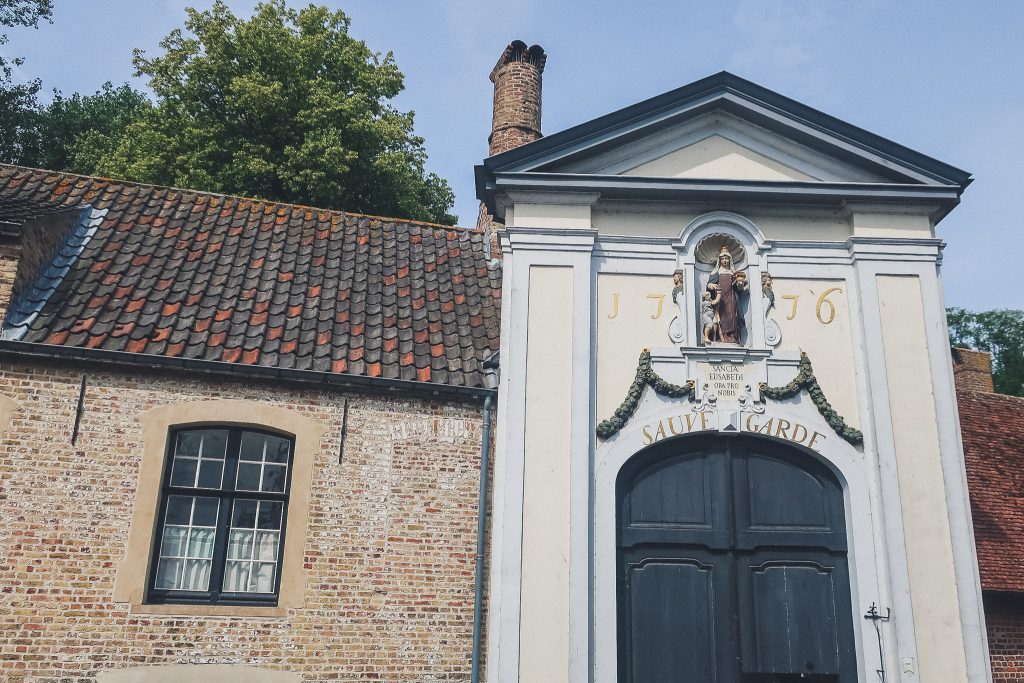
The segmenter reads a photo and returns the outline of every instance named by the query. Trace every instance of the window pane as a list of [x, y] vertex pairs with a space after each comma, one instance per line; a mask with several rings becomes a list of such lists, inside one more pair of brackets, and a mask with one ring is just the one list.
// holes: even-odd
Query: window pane
[[186, 458], [175, 457], [173, 463], [171, 478], [171, 486], [191, 487], [195, 486], [197, 460]]
[[216, 530], [212, 528], [193, 528], [190, 534], [190, 538], [188, 550], [188, 556], [192, 558], [211, 558], [213, 553]]
[[245, 528], [252, 529], [256, 527], [257, 500], [234, 500], [234, 510], [231, 528]]
[[255, 546], [254, 559], [269, 561], [276, 561], [279, 544], [279, 532], [273, 531], [260, 531], [256, 533], [256, 542]]
[[259, 488], [261, 472], [261, 465], [257, 464], [239, 462], [236, 485], [236, 490], [255, 491], [261, 490]]
[[286, 481], [286, 467], [281, 465], [275, 465], [269, 464], [264, 466], [262, 486], [261, 490], [268, 492], [284, 492]]
[[276, 565], [273, 563], [254, 563], [252, 575], [250, 583], [250, 590], [254, 592], [265, 593], [269, 593], [273, 592], [274, 586], [274, 577]]
[[156, 588], [173, 590], [178, 588], [183, 564], [183, 560], [177, 559], [168, 559], [160, 558], [158, 566], [156, 584]]
[[285, 439], [277, 437], [266, 437], [267, 441], [266, 452], [266, 461], [283, 464], [288, 462], [288, 457], [290, 445], [289, 441]]
[[178, 433], [175, 455], [187, 457], [198, 457], [200, 451], [201, 435], [199, 431], [186, 431]]
[[263, 435], [251, 432], [244, 432], [241, 437], [240, 458], [242, 460], [254, 461], [259, 462], [263, 460], [264, 447], [266, 438]]
[[202, 457], [205, 459], [218, 459], [222, 460], [225, 458], [228, 432], [225, 430], [205, 430], [200, 433], [202, 437]]
[[198, 486], [202, 488], [220, 489], [222, 485], [223, 460], [207, 460], [205, 459], [200, 462]]
[[167, 524], [188, 525], [190, 521], [192, 498], [187, 496], [171, 495], [168, 500], [165, 522]]
[[184, 557], [186, 549], [187, 527], [175, 526], [166, 525], [164, 529], [160, 551], [160, 555], [166, 557]]
[[238, 559], [251, 559], [252, 553], [253, 531], [232, 530], [229, 537], [228, 552], [227, 558], [235, 560]]
[[185, 565], [181, 589], [193, 591], [208, 591], [211, 560], [186, 560]]
[[243, 592], [247, 591], [250, 563], [246, 561], [240, 561], [228, 560], [225, 567], [224, 590], [230, 592]]
[[192, 526], [215, 526], [217, 521], [219, 504], [218, 498], [198, 497], [194, 499], [195, 503], [195, 508], [192, 520]]
[[281, 527], [281, 516], [283, 505], [281, 502], [277, 502], [261, 501], [258, 521], [258, 529], [266, 529], [279, 530]]

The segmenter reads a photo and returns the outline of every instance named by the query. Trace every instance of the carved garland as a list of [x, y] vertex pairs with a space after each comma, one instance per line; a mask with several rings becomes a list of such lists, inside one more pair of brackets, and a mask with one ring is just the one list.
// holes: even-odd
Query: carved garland
[[641, 352], [635, 378], [624, 400], [611, 417], [603, 421], [597, 426], [596, 433], [599, 438], [606, 439], [620, 431], [637, 410], [644, 387], [649, 385], [658, 395], [670, 398], [680, 398], [694, 395], [694, 383], [690, 381], [683, 385], [675, 385], [661, 378], [653, 369], [649, 350], [645, 349]]
[[780, 400], [796, 396], [802, 388], [806, 390], [818, 411], [832, 429], [845, 440], [854, 445], [859, 445], [863, 443], [863, 435], [861, 431], [847, 425], [845, 421], [832, 407], [826, 398], [814, 375], [810, 359], [807, 354], [802, 352], [799, 365], [799, 372], [793, 380], [783, 387], [770, 387], [765, 383], [760, 383], [761, 396], [776, 400]]
[[[658, 395], [670, 398], [680, 398], [694, 395], [694, 384], [692, 380], [681, 386], [670, 383], [660, 377], [653, 369], [649, 350], [645, 349], [640, 355], [636, 375], [626, 397], [611, 417], [603, 421], [597, 426], [596, 433], [599, 438], [606, 439], [619, 432], [636, 412], [645, 386], [650, 386]], [[845, 440], [854, 445], [863, 444], [863, 435], [861, 431], [847, 425], [845, 421], [831, 406], [815, 378], [810, 360], [806, 353], [801, 353], [798, 375], [783, 387], [770, 387], [765, 383], [760, 383], [760, 392], [763, 399], [783, 400], [797, 395], [802, 389], [807, 391], [815, 407], [832, 429]]]

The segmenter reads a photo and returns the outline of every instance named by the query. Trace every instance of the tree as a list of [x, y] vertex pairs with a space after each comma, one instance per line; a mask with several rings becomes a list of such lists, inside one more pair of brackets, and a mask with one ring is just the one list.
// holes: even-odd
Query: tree
[[[37, 95], [41, 87], [39, 79], [16, 85], [13, 81], [13, 68], [24, 63], [23, 58], [14, 58], [9, 60], [0, 53], [0, 160], [13, 161], [18, 159], [25, 144], [26, 135], [35, 126], [37, 107]], [[37, 27], [41, 20], [48, 20], [52, 13], [52, 0], [0, 0], [0, 25], [8, 27]], [[0, 33], [0, 47], [9, 41], [6, 33]]]
[[973, 312], [960, 308], [949, 308], [947, 314], [950, 342], [954, 346], [965, 347], [988, 352], [992, 355], [994, 388], [998, 392], [1024, 397], [1024, 311], [1004, 309], [981, 312]]
[[390, 102], [405, 86], [391, 53], [382, 56], [349, 35], [350, 19], [342, 12], [315, 5], [296, 11], [277, 0], [258, 3], [250, 19], [236, 17], [222, 0], [217, 0], [208, 12], [188, 8], [184, 31], [176, 28], [160, 44], [164, 54], [150, 59], [138, 49], [133, 60], [138, 74], [147, 76], [157, 103], [127, 128], [99, 162], [96, 173], [131, 179], [355, 211], [451, 223], [452, 192], [445, 180], [426, 172], [423, 139], [413, 134], [413, 112], [400, 112]]
[[129, 125], [140, 119], [152, 106], [147, 97], [127, 84], [115, 87], [108, 81], [93, 95], [81, 95], [76, 93], [66, 98], [56, 90], [52, 102], [35, 113], [32, 125], [24, 132], [18, 164], [88, 174], [96, 173], [103, 157], [111, 153]]

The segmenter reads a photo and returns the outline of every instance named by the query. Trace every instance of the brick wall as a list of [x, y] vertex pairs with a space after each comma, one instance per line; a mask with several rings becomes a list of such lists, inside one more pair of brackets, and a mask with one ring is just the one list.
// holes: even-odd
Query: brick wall
[[989, 593], [985, 595], [985, 608], [989, 648], [994, 683], [1007, 683], [1024, 681], [1024, 600], [1021, 596]]
[[[151, 665], [217, 663], [238, 664], [298, 672], [308, 681], [463, 681], [469, 679], [481, 416], [477, 404], [352, 394], [344, 462], [337, 462], [344, 394], [253, 382], [188, 378], [169, 374], [110, 371], [90, 373], [78, 445], [70, 445], [81, 371], [69, 366], [0, 363], [0, 392], [21, 404], [0, 444], [0, 681], [32, 683], [92, 682], [101, 670]], [[295, 410], [328, 426], [314, 469], [305, 557], [308, 578], [304, 606], [279, 619], [132, 615], [127, 604], [112, 602], [113, 579], [127, 539], [142, 446], [138, 414], [161, 404], [221, 398], [261, 401]]]
[[986, 352], [969, 349], [954, 347], [952, 353], [954, 364], [954, 376], [957, 389], [961, 391], [977, 391], [994, 392], [991, 363], [991, 355]]

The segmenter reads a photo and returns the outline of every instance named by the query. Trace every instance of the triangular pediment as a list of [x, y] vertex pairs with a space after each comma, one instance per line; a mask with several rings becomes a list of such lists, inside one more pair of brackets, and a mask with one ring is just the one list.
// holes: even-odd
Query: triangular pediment
[[721, 135], [715, 134], [676, 150], [669, 151], [650, 160], [644, 161], [621, 172], [620, 174], [653, 177], [721, 178], [756, 180], [814, 180], [812, 176], [784, 163], [759, 153]]
[[712, 111], [636, 137], [627, 144], [611, 146], [561, 162], [552, 162], [539, 169], [548, 172], [657, 177], [768, 181], [839, 182], [891, 182], [890, 177], [849, 160], [843, 160], [721, 110]]
[[629, 178], [686, 179], [788, 183], [845, 183], [964, 187], [970, 182], [970, 174], [818, 111], [734, 75], [724, 72], [487, 159], [478, 170], [478, 177], [485, 182], [496, 174], [530, 174], [619, 177], [626, 183]]

